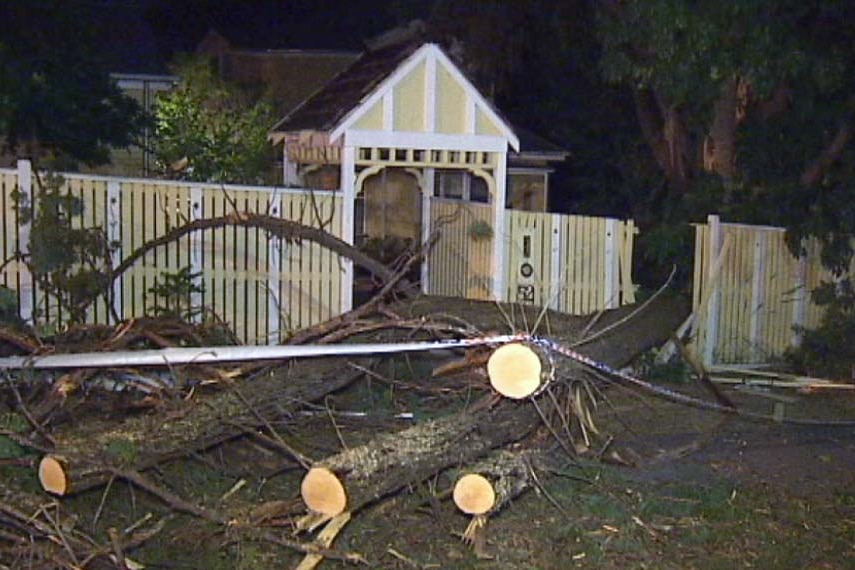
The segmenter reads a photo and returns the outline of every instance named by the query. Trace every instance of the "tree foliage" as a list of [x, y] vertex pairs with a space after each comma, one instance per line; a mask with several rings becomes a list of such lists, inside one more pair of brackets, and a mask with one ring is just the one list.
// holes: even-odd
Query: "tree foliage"
[[666, 183], [646, 196], [651, 225], [695, 220], [708, 213], [721, 213], [727, 220], [788, 225], [794, 250], [805, 236], [816, 236], [826, 244], [824, 259], [831, 268], [841, 271], [850, 257], [849, 236], [855, 234], [855, 186], [852, 179], [853, 81], [855, 74], [855, 55], [852, 51], [855, 7], [841, 0], [803, 2], [798, 0], [721, 2], [713, 0], [650, 0], [643, 2], [601, 2], [598, 21], [599, 39], [603, 47], [602, 72], [607, 79], [632, 91], [640, 129]]
[[159, 97], [155, 107], [155, 131], [154, 150], [157, 163], [165, 174], [183, 180], [256, 184], [266, 182], [272, 174], [272, 148], [266, 136], [274, 118], [271, 105], [263, 100], [256, 99], [219, 79], [208, 59], [196, 56], [180, 57], [173, 70], [181, 78], [181, 83], [176, 89]]
[[101, 62], [95, 30], [91, 29], [86, 13], [90, 5], [64, 0], [6, 0], [0, 4], [0, 131], [8, 151], [21, 152], [32, 157], [46, 156], [94, 165], [109, 162], [110, 147], [126, 147], [132, 144], [144, 125], [144, 114], [136, 102], [122, 94]]
[[[44, 302], [54, 304], [62, 315], [71, 323], [80, 323], [84, 321], [87, 309], [95, 297], [105, 292], [110, 281], [112, 262], [111, 254], [116, 245], [110, 243], [101, 227], [80, 227], [73, 222], [83, 213], [83, 204], [80, 198], [63, 190], [63, 178], [53, 175], [38, 177], [35, 205], [22, 200], [22, 195], [16, 195], [21, 223], [31, 223], [29, 256], [25, 261], [40, 290], [46, 294]], [[45, 316], [52, 318], [60, 315], [49, 314], [49, 307], [36, 307]]]

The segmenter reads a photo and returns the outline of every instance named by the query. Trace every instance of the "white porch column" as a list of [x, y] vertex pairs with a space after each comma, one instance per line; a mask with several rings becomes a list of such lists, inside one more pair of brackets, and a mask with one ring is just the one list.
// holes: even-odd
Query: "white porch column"
[[299, 176], [296, 163], [289, 158], [288, 153], [287, 144], [283, 146], [283, 185], [287, 187], [302, 187], [302, 182]]
[[[423, 175], [424, 186], [422, 189], [421, 236], [421, 240], [423, 244], [427, 241], [432, 230], [431, 224], [432, 220], [431, 215], [431, 202], [435, 184], [435, 168], [425, 168]], [[430, 276], [429, 269], [429, 265], [430, 251], [422, 258], [420, 280], [422, 293], [429, 294], [429, 280]]]
[[[112, 269], [116, 270], [123, 256], [121, 241], [121, 186], [119, 180], [112, 179], [107, 182], [107, 200], [108, 204], [107, 217], [107, 238], [110, 243], [118, 244], [112, 254]], [[112, 296], [112, 309], [120, 319], [124, 318], [123, 300], [123, 291], [122, 284], [125, 278], [121, 277], [113, 281]], [[107, 318], [109, 323], [113, 324], [113, 313], [108, 311]]]
[[[355, 207], [355, 147], [349, 143], [346, 134], [342, 151], [341, 170], [342, 212], [342, 228], [341, 239], [347, 243], [353, 245], [354, 241]], [[342, 263], [343, 270], [341, 284], [341, 312], [351, 311], [353, 304], [353, 284], [354, 276], [353, 263], [351, 259], [343, 258]]]
[[[32, 324], [34, 315], [34, 286], [33, 277], [24, 263], [20, 261], [17, 264], [18, 274], [19, 316], [26, 322]], [[19, 204], [27, 204], [35, 213], [35, 200], [32, 187], [32, 166], [30, 160], [17, 160], [17, 189], [21, 196]], [[18, 225], [18, 253], [22, 256], [29, 254], [29, 247], [31, 223]]]
[[706, 327], [702, 357], [702, 361], [705, 366], [710, 366], [714, 364], [713, 360], [718, 339], [721, 296], [720, 280], [716, 277], [716, 265], [719, 271], [721, 262], [719, 259], [722, 253], [723, 237], [720, 220], [717, 215], [708, 215], [709, 232], [710, 272], [708, 278], [712, 283], [713, 289], [709, 296], [706, 317]]
[[507, 151], [497, 153], [496, 167], [494, 172], [495, 184], [494, 209], [494, 218], [493, 222], [494, 232], [493, 255], [493, 272], [492, 295], [495, 300], [500, 301], [504, 300], [505, 292], [505, 254], [507, 249], [505, 231], [505, 208], [507, 187]]

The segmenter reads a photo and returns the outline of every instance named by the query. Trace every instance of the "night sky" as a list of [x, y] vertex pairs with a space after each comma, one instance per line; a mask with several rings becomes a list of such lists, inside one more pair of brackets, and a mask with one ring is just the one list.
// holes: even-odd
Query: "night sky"
[[166, 64], [176, 51], [191, 51], [210, 29], [215, 29], [238, 47], [258, 49], [303, 49], [362, 50], [364, 39], [376, 35], [413, 18], [428, 16], [430, 2], [425, 0], [350, 0], [346, 3], [339, 0], [72, 0], [95, 8], [94, 18], [105, 45], [105, 53], [113, 70], [122, 72], [155, 73], [166, 72]]

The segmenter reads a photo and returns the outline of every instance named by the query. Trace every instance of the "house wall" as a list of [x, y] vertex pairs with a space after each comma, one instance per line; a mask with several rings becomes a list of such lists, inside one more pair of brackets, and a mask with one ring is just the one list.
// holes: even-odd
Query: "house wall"
[[393, 128], [398, 131], [420, 131], [425, 129], [425, 113], [424, 96], [426, 80], [425, 75], [425, 64], [421, 63], [395, 86], [393, 90], [393, 101], [395, 102]]
[[[146, 177], [155, 171], [154, 156], [149, 150], [144, 150], [150, 145], [154, 130], [146, 128], [143, 133], [142, 146], [132, 146], [126, 149], [112, 149], [109, 164], [93, 168], [81, 166], [80, 171], [86, 173], [109, 175], [137, 177]], [[172, 89], [178, 81], [177, 77], [171, 76], [114, 74], [113, 77], [124, 94], [138, 102], [147, 113], [153, 112], [158, 95]]]
[[466, 112], [466, 94], [463, 88], [452, 76], [444, 66], [438, 66], [436, 76], [437, 85], [436, 90], [436, 131], [441, 133], [456, 134], [461, 134], [465, 132]]

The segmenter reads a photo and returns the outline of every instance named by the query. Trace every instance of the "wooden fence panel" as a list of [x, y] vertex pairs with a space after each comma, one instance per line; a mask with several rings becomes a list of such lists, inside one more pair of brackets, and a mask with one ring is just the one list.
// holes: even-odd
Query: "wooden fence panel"
[[486, 230], [492, 227], [492, 208], [488, 205], [435, 198], [431, 202], [431, 231], [440, 230], [441, 236], [429, 253], [429, 263], [428, 290], [429, 294], [455, 296], [476, 299], [491, 299], [492, 267], [492, 242], [499, 236], [488, 237]]
[[606, 218], [512, 211], [507, 211], [509, 238], [507, 288], [506, 300], [545, 305], [569, 314], [586, 314], [635, 302], [635, 290], [631, 276], [633, 247], [635, 228], [632, 222]]
[[[184, 298], [185, 307], [203, 307], [228, 323], [242, 342], [263, 343], [280, 341], [289, 331], [329, 319], [341, 312], [343, 271], [338, 255], [316, 244], [280, 241], [257, 229], [231, 227], [198, 232], [148, 252], [115, 283], [113, 305], [119, 319], [152, 314], [166, 302], [152, 294], [152, 288], [164, 275], [189, 268], [203, 292]], [[342, 236], [342, 199], [333, 192], [260, 187], [210, 185], [156, 180], [63, 174], [63, 190], [81, 199], [84, 209], [72, 218], [73, 227], [101, 228], [116, 245], [114, 265], [144, 244], [189, 221], [241, 211], [265, 213], [323, 229], [338, 237]], [[28, 229], [19, 222], [12, 198], [22, 171], [29, 173], [27, 163], [18, 170], [0, 169], [0, 197], [4, 210], [0, 249], [7, 261], [26, 245]], [[19, 291], [19, 306], [23, 315], [28, 296], [22, 294], [29, 274], [24, 266], [12, 260], [5, 264], [0, 279], [4, 285]], [[35, 293], [38, 322], [62, 323], [67, 317], [44, 295]], [[108, 323], [112, 317], [106, 302], [100, 299], [85, 316], [88, 323]]]
[[[818, 242], [812, 241], [806, 245], [806, 255], [801, 258], [794, 257], [786, 246], [784, 228], [720, 223], [717, 217], [711, 216], [708, 224], [696, 224], [693, 299], [694, 317], [693, 342], [706, 365], [729, 364], [761, 364], [779, 357], [800, 339], [794, 327], [816, 328], [820, 323], [824, 309], [812, 302], [810, 292], [824, 281], [833, 281], [833, 276], [821, 265]], [[721, 260], [716, 262], [716, 251], [721, 251]], [[855, 261], [849, 273], [855, 275]]]
[[2, 272], [0, 272], [0, 282], [3, 286], [19, 292], [21, 288], [20, 275], [24, 271], [23, 264], [16, 258], [19, 250], [19, 232], [20, 226], [14, 197], [14, 193], [18, 190], [18, 176], [16, 171], [3, 169], [0, 173], [0, 200], [3, 210], [2, 225], [2, 232], [0, 232], [0, 253], [2, 253]]
[[508, 235], [506, 259], [505, 300], [541, 306], [550, 305], [559, 292], [552, 283], [553, 265], [552, 245], [553, 237], [553, 216], [549, 214], [512, 210], [507, 211], [505, 229]]
[[[341, 291], [342, 264], [339, 256], [316, 244], [308, 243], [283, 242], [277, 245], [282, 265], [280, 273], [281, 281], [278, 296], [283, 328], [292, 330], [320, 322], [337, 315], [342, 302]], [[281, 196], [281, 217], [314, 227], [320, 227], [337, 236], [341, 236], [342, 208], [341, 198], [334, 194], [317, 192], [313, 194], [286, 193]]]
[[[505, 267], [503, 300], [550, 307], [571, 314], [587, 314], [633, 302], [635, 290], [631, 277], [633, 241], [636, 230], [631, 221], [624, 222], [614, 219], [507, 210], [504, 235], [493, 239], [502, 239], [505, 245]], [[442, 237], [429, 254], [428, 293], [483, 299], [490, 298], [490, 278], [492, 263], [492, 240], [474, 239], [471, 231], [475, 223], [489, 226], [491, 221], [491, 206], [459, 201], [432, 199], [431, 204], [431, 229], [441, 229]]]

